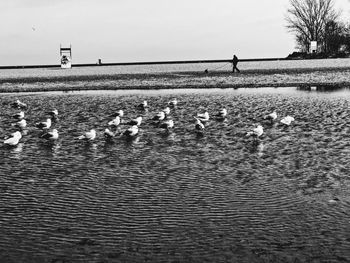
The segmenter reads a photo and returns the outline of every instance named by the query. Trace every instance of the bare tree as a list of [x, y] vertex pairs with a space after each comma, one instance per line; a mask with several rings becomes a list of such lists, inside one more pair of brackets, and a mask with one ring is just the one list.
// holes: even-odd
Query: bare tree
[[287, 11], [286, 19], [287, 23], [287, 28], [295, 34], [297, 43], [299, 48], [303, 51], [309, 51], [309, 46], [311, 41], [316, 41], [322, 44], [325, 38], [325, 30], [326, 24], [330, 21], [335, 21], [339, 18], [339, 13], [335, 11], [334, 6], [333, 0], [290, 0], [290, 7]]

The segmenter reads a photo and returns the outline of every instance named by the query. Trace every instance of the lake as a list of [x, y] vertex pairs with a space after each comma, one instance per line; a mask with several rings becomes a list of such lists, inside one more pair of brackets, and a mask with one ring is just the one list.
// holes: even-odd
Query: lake
[[[350, 92], [346, 88], [330, 92], [307, 91], [292, 88], [167, 90], [133, 91], [99, 91], [2, 94], [0, 106], [0, 130], [3, 138], [14, 130], [12, 115], [19, 111], [9, 105], [17, 98], [29, 105], [24, 114], [28, 125], [18, 146], [11, 148], [1, 145], [0, 150], [0, 262], [345, 262], [350, 261], [350, 183], [349, 178], [350, 130]], [[106, 141], [103, 135], [111, 114], [120, 109], [125, 111], [125, 120], [139, 116], [143, 117], [139, 136], [133, 140], [127, 140], [121, 134], [129, 126], [121, 124], [113, 141]], [[59, 118], [52, 126], [59, 131], [59, 139], [53, 143], [40, 138], [41, 132], [34, 124], [47, 118], [46, 111], [58, 108]], [[179, 102], [177, 108], [172, 108], [169, 117], [175, 121], [175, 127], [170, 132], [160, 129], [152, 119], [155, 114], [166, 107], [168, 101], [176, 97]], [[229, 112], [225, 122], [210, 118], [203, 135], [198, 135], [193, 127], [196, 113], [207, 111], [213, 116], [222, 106]], [[256, 143], [245, 134], [258, 124], [264, 125], [264, 135]], [[84, 142], [77, 139], [83, 132], [93, 128], [97, 130], [97, 138], [92, 142]], [[273, 125], [263, 118], [275, 108], [279, 119]], [[290, 127], [285, 127], [278, 121], [289, 114], [296, 119]], [[135, 106], [147, 99], [149, 106], [147, 111], [140, 110]]]

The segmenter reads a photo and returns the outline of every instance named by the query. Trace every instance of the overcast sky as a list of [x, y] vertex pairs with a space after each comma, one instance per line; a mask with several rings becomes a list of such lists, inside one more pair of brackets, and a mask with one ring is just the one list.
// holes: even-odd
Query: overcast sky
[[[290, 0], [141, 0], [0, 0], [0, 65], [55, 64], [59, 64], [59, 46], [72, 44], [73, 56], [73, 63], [96, 63], [99, 57], [104, 62], [118, 62], [172, 60], [214, 59], [230, 59], [234, 53], [241, 58], [285, 57], [295, 49], [294, 37], [286, 31], [284, 17]], [[335, 0], [337, 7], [343, 10], [343, 16], [350, 17], [350, 0]]]

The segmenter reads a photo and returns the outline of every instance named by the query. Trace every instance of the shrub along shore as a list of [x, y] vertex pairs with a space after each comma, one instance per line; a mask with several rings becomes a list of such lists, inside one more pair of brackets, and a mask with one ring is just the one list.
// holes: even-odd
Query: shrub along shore
[[251, 70], [242, 70], [241, 73], [235, 73], [222, 71], [196, 72], [180, 72], [137, 74], [120, 74], [55, 76], [45, 77], [4, 78], [0, 78], [0, 93], [19, 92], [67, 91], [82, 90], [109, 90], [132, 89], [165, 89], [188, 88], [234, 88], [261, 87], [320, 86], [350, 87], [350, 66], [339, 68], [314, 68], [292, 69], [273, 69]]

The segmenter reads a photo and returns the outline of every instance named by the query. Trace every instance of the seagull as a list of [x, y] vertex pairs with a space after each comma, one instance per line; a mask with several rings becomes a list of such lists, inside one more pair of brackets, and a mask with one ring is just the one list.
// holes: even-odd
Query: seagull
[[50, 111], [47, 113], [51, 116], [58, 116], [58, 110], [56, 109], [54, 109]]
[[114, 137], [115, 137], [115, 132], [114, 134], [111, 130], [110, 131], [107, 127], [104, 132], [104, 136], [106, 139], [110, 139]]
[[58, 116], [58, 110], [56, 109], [52, 109], [54, 110], [49, 111], [47, 114], [54, 118]]
[[38, 123], [37, 122], [35, 126], [40, 129], [49, 129], [51, 126], [52, 122], [50, 118], [47, 118], [47, 120], [43, 122]]
[[165, 121], [158, 127], [163, 128], [168, 130], [174, 127], [174, 121], [172, 120], [167, 120], [169, 121]]
[[289, 126], [295, 119], [291, 116], [287, 115], [289, 116], [284, 117], [281, 121], [281, 123], [282, 123], [287, 126]]
[[174, 107], [178, 104], [178, 102], [176, 98], [172, 99], [172, 100], [168, 102], [168, 105]]
[[41, 138], [43, 138], [49, 140], [57, 140], [59, 135], [58, 136], [58, 132], [57, 129], [53, 129], [53, 130], [46, 133], [41, 136]]
[[[163, 111], [165, 114], [165, 115], [169, 115], [170, 113], [170, 108], [169, 107], [165, 107], [167, 108], [163, 109]], [[165, 117], [166, 117], [167, 116], [165, 116]]]
[[27, 108], [27, 104], [24, 103], [17, 99], [16, 101], [11, 104], [12, 107], [17, 108]]
[[277, 115], [276, 111], [273, 111], [273, 112], [265, 116], [264, 119], [272, 121], [270, 122], [272, 123], [277, 119]]
[[116, 113], [112, 114], [112, 117], [118, 117], [116, 116], [123, 117], [124, 115], [124, 114], [123, 110], [118, 110]]
[[22, 111], [18, 113], [17, 112], [14, 116], [13, 114], [13, 118], [20, 120], [24, 118], [24, 112]]
[[140, 125], [142, 121], [142, 117], [141, 116], [137, 117], [137, 118], [132, 120], [127, 123], [129, 125], [133, 125], [131, 126], [135, 125], [139, 126]]
[[50, 116], [55, 123], [58, 119], [58, 110], [56, 109], [54, 109], [46, 113]]
[[120, 117], [118, 116], [116, 116], [113, 120], [109, 121], [108, 124], [110, 126], [115, 126], [115, 127], [119, 125], [121, 122]]
[[165, 112], [163, 111], [159, 112], [151, 119], [157, 121], [161, 121], [165, 119]]
[[139, 103], [138, 108], [145, 110], [148, 106], [148, 104], [146, 100], [145, 100], [140, 104]]
[[205, 122], [209, 121], [209, 114], [207, 111], [204, 113], [199, 113], [198, 112], [197, 117], [201, 122]]
[[202, 124], [201, 120], [195, 117], [196, 121], [195, 124], [195, 128], [197, 132], [202, 133], [203, 133], [205, 128], [203, 122]]
[[21, 132], [17, 131], [13, 133], [12, 133], [10, 138], [6, 139], [4, 142], [4, 144], [11, 146], [14, 146], [18, 144], [20, 139], [22, 138], [22, 136]]
[[123, 134], [126, 136], [130, 138], [135, 136], [138, 135], [138, 127], [137, 125], [133, 125], [133, 126], [126, 130]]
[[96, 137], [96, 131], [93, 129], [89, 130], [91, 131], [86, 132], [82, 135], [78, 137], [79, 140], [83, 140], [90, 141], [94, 140]]
[[247, 137], [251, 137], [250, 136], [254, 138], [255, 140], [260, 137], [263, 133], [263, 127], [260, 125], [259, 125], [251, 131], [246, 134]]
[[225, 108], [221, 108], [223, 109], [219, 110], [218, 114], [216, 116], [218, 120], [224, 120], [226, 118], [227, 114], [227, 110]]
[[23, 119], [19, 121], [10, 125], [15, 126], [19, 128], [24, 129], [27, 125], [27, 123], [25, 119]]

